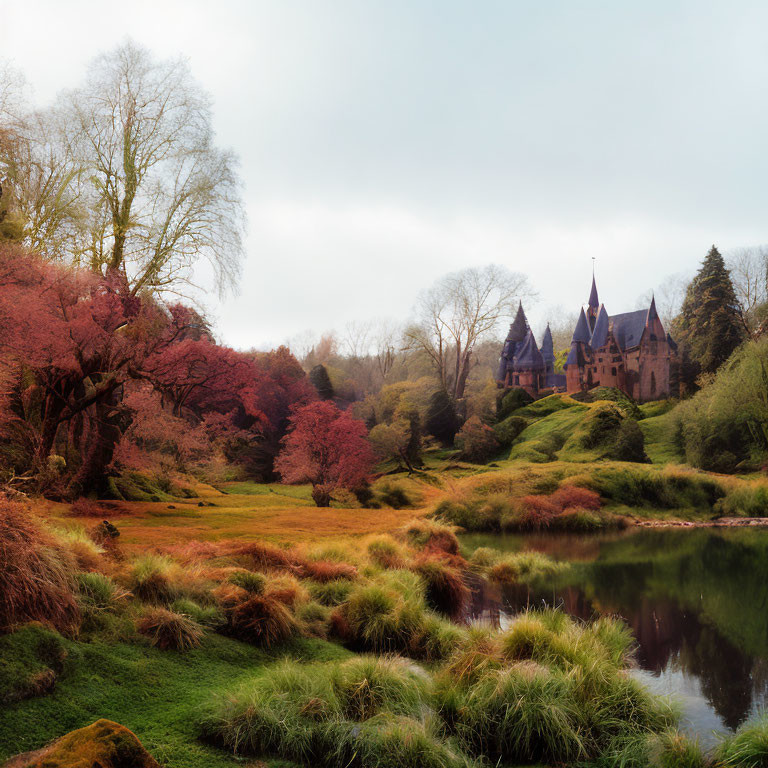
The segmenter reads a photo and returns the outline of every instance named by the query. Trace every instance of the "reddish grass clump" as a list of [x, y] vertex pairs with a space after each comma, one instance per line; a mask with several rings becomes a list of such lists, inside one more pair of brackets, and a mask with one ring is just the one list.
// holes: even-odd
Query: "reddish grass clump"
[[36, 524], [27, 507], [7, 500], [0, 500], [0, 631], [24, 622], [37, 621], [63, 631], [72, 631], [79, 625], [80, 615], [73, 589], [74, 564], [69, 554]]
[[292, 572], [296, 570], [295, 557], [289, 552], [281, 548], [260, 542], [253, 542], [246, 544], [237, 544], [230, 548], [230, 554], [248, 558], [256, 570], [286, 570]]
[[551, 502], [555, 504], [560, 510], [577, 509], [596, 510], [600, 508], [601, 503], [599, 494], [589, 489], [575, 486], [566, 485], [555, 491], [550, 497]]
[[150, 608], [143, 615], [137, 623], [137, 629], [139, 633], [148, 637], [153, 645], [163, 650], [172, 649], [182, 651], [188, 650], [199, 646], [204, 633], [202, 627], [196, 622], [187, 616], [161, 608]]
[[105, 511], [103, 506], [99, 502], [85, 498], [80, 498], [71, 503], [69, 514], [73, 516], [96, 517], [103, 516]]
[[459, 617], [463, 612], [470, 594], [470, 590], [464, 580], [462, 572], [448, 561], [438, 555], [430, 554], [424, 554], [413, 563], [412, 570], [424, 579], [426, 586], [426, 598], [431, 607], [451, 617]]
[[302, 564], [301, 568], [302, 576], [309, 578], [321, 583], [342, 579], [349, 580], [355, 580], [358, 576], [358, 572], [356, 567], [350, 564], [326, 560], [314, 561], [308, 560]]
[[516, 516], [516, 525], [520, 528], [536, 530], [548, 527], [552, 521], [562, 510], [546, 496], [538, 495], [530, 495], [521, 498], [521, 510]]
[[228, 627], [231, 634], [243, 640], [269, 648], [285, 642], [297, 632], [297, 623], [290, 609], [272, 593], [263, 595], [252, 595], [244, 601], [231, 606], [228, 612]]

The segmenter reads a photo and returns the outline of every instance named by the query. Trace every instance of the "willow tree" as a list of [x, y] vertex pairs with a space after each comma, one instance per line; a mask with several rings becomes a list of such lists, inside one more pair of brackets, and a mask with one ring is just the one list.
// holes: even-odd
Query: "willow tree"
[[532, 292], [524, 275], [493, 265], [480, 268], [470, 268], [449, 274], [438, 280], [432, 288], [420, 296], [418, 307], [418, 320], [406, 330], [405, 335], [408, 345], [425, 353], [431, 362], [442, 388], [456, 400], [463, 398], [467, 380], [473, 364], [473, 353], [477, 344], [497, 331], [505, 319], [513, 313], [515, 303]]
[[73, 260], [103, 274], [116, 270], [124, 274], [131, 292], [180, 293], [192, 282], [194, 269], [202, 260], [210, 263], [219, 290], [235, 285], [241, 260], [243, 215], [235, 155], [214, 145], [210, 103], [183, 60], [156, 61], [145, 49], [128, 43], [92, 62], [84, 86], [62, 95], [55, 110], [63, 141], [89, 183], [83, 193], [89, 213], [85, 236], [71, 247]]

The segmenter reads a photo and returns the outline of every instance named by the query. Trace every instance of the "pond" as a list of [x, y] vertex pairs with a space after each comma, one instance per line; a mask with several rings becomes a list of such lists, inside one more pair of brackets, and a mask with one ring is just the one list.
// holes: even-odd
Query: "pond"
[[555, 606], [582, 620], [601, 615], [620, 615], [633, 629], [638, 645], [636, 673], [654, 693], [672, 695], [683, 707], [682, 729], [697, 736], [704, 747], [713, 743], [719, 733], [735, 729], [748, 718], [764, 710], [768, 696], [768, 529], [660, 529], [636, 528], [627, 531], [595, 535], [530, 534], [526, 535], [463, 535], [462, 544], [467, 553], [482, 545], [505, 551], [536, 550], [571, 564], [564, 572], [530, 585], [484, 586], [473, 594], [472, 618], [505, 626], [517, 612], [528, 607]]

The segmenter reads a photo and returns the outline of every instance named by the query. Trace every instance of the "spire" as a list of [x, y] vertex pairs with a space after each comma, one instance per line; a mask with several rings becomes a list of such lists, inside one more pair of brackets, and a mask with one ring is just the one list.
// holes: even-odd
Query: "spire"
[[[590, 295], [588, 304], [590, 308], [597, 310], [599, 306], [598, 292], [597, 291], [595, 277], [593, 271], [593, 277]], [[594, 264], [593, 267], [594, 270]]]
[[650, 324], [654, 319], [658, 318], [658, 315], [655, 303], [655, 296], [652, 296], [652, 300], [648, 312], [646, 322], [646, 326], [650, 325]]
[[521, 342], [525, 337], [529, 327], [522, 305], [522, 302], [520, 302], [514, 321], [510, 326], [510, 329], [506, 340], [513, 342]]
[[578, 342], [589, 343], [591, 337], [591, 333], [587, 319], [583, 307], [582, 309], [572, 338], [572, 342]]
[[590, 346], [594, 349], [598, 349], [604, 345], [607, 339], [609, 328], [609, 317], [604, 305], [601, 304], [599, 310], [592, 335], [590, 342]]
[[553, 340], [551, 331], [549, 323], [548, 323], [542, 340], [541, 349], [542, 354], [546, 356], [547, 353], [553, 353]]

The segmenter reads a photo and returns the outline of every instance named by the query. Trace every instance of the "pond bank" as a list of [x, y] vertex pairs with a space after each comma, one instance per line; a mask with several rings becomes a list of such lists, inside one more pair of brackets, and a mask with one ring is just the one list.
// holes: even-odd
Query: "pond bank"
[[635, 518], [632, 522], [632, 526], [651, 528], [720, 528], [743, 527], [768, 527], [768, 518], [744, 517], [725, 517], [706, 521], [660, 520]]

